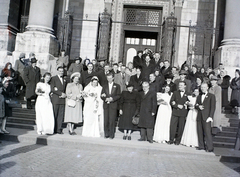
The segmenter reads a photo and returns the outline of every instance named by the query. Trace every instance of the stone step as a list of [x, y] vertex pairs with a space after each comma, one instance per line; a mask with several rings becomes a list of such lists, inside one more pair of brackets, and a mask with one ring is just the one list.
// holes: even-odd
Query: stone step
[[239, 125], [239, 123], [230, 123], [230, 127], [238, 127]]
[[234, 143], [220, 142], [215, 142], [214, 140], [213, 145], [215, 147], [228, 148], [234, 149], [235, 145]]
[[222, 131], [233, 132], [237, 132], [238, 131], [238, 127], [222, 127]]
[[28, 113], [36, 114], [35, 113], [35, 109], [31, 109], [19, 108], [12, 108], [12, 111], [15, 112]]
[[221, 132], [220, 132], [216, 135], [219, 136], [232, 137], [236, 137], [237, 133], [238, 132], [231, 132], [223, 131]]
[[27, 124], [21, 123], [17, 123], [7, 122], [6, 125], [6, 127], [18, 128], [23, 129], [30, 130], [34, 130], [34, 128], [35, 130], [34, 125]]
[[16, 123], [21, 123], [31, 125], [35, 125], [35, 119], [28, 118], [16, 117], [8, 117], [7, 122]]
[[31, 119], [35, 120], [36, 119], [36, 115], [33, 113], [28, 113], [16, 112], [12, 112], [12, 117], [28, 118]]
[[236, 137], [231, 137], [219, 136], [215, 136], [214, 138], [213, 136], [213, 141], [216, 142], [222, 142], [231, 143], [235, 143], [236, 139]]

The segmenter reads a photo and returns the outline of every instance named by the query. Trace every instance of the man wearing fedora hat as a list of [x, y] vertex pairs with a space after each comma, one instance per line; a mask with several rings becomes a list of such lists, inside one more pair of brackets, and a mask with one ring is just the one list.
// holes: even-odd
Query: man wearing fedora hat
[[187, 72], [185, 70], [181, 70], [179, 73], [180, 78], [175, 80], [175, 82], [173, 83], [175, 83], [177, 88], [179, 88], [179, 82], [181, 81], [186, 83], [186, 90], [185, 88], [186, 92], [191, 93], [191, 81], [187, 79], [186, 80]]
[[26, 94], [25, 94], [27, 101], [27, 109], [32, 109], [31, 101], [32, 99], [36, 99], [36, 92], [35, 94], [36, 85], [40, 80], [41, 76], [40, 72], [40, 68], [36, 66], [37, 62], [37, 60], [36, 58], [32, 58], [30, 62], [31, 62], [31, 65], [26, 67], [24, 70], [24, 80], [26, 84]]

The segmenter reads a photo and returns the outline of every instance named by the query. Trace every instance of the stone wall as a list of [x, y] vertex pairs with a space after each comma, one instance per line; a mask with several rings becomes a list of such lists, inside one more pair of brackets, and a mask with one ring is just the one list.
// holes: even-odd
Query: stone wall
[[69, 10], [71, 14], [72, 12], [73, 18], [73, 22], [72, 39], [71, 44], [70, 59], [74, 59], [75, 57], [80, 56], [80, 49], [82, 33], [82, 27], [83, 23], [81, 20], [83, 19], [84, 15], [84, 6], [85, 0], [71, 0], [69, 3]]
[[84, 5], [83, 19], [89, 20], [93, 20], [91, 21], [83, 21], [82, 24], [83, 24], [82, 29], [81, 41], [80, 46], [80, 55], [84, 60], [85, 58], [94, 59], [95, 57], [95, 53], [96, 49], [95, 45], [96, 45], [97, 32], [98, 26], [98, 14], [104, 12], [104, 0], [97, 0], [99, 1], [91, 0], [85, 0]]
[[[212, 24], [210, 24], [213, 29], [214, 25], [214, 20], [216, 15], [216, 11], [215, 7], [216, 3], [216, 0], [185, 0], [183, 6], [182, 10], [181, 23], [182, 26], [189, 26], [189, 22], [191, 19], [191, 24], [192, 26], [196, 25], [200, 27], [201, 28], [205, 27], [208, 20], [210, 20]], [[188, 52], [188, 41], [189, 29], [187, 28], [182, 27], [177, 29], [180, 30], [179, 48], [177, 48], [178, 52], [177, 61], [178, 61], [177, 66], [181, 66], [183, 62], [189, 59], [187, 58]], [[209, 52], [204, 57], [204, 61], [202, 61], [202, 56], [197, 55], [193, 59], [193, 63], [195, 63], [198, 65], [202, 65], [204, 62], [204, 65], [208, 65], [209, 61], [210, 60], [207, 61], [210, 49], [205, 49], [205, 52]], [[203, 44], [201, 44], [202, 39], [204, 36], [197, 33], [194, 40], [195, 40], [196, 44], [192, 44], [200, 51], [203, 49], [201, 49]], [[211, 45], [206, 43], [205, 45], [209, 46]]]

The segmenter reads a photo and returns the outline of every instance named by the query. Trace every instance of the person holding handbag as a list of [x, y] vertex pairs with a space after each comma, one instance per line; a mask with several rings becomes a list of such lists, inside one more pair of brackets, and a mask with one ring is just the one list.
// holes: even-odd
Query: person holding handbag
[[135, 116], [139, 114], [140, 104], [140, 97], [138, 92], [137, 91], [133, 91], [133, 85], [131, 84], [129, 84], [125, 87], [127, 87], [127, 91], [123, 91], [119, 102], [119, 106], [120, 110], [119, 112], [121, 116], [120, 115], [119, 125], [119, 129], [125, 130], [124, 131], [124, 133], [123, 140], [127, 140], [125, 139], [131, 140], [131, 136], [132, 130], [136, 129], [138, 128], [134, 126], [132, 122], [133, 116]]
[[77, 124], [82, 122], [82, 94], [83, 88], [81, 84], [79, 84], [80, 77], [80, 73], [78, 72], [76, 72], [72, 74], [70, 78], [72, 81], [72, 82], [67, 84], [66, 91], [67, 99], [66, 97], [65, 112], [65, 117], [64, 122], [68, 123], [67, 125], [69, 132], [70, 135], [76, 135], [76, 133], [74, 131], [74, 124]]

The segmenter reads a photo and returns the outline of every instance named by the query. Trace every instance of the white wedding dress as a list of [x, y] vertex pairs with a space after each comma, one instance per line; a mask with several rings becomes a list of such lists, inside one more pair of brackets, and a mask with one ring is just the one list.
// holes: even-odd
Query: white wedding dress
[[163, 101], [160, 105], [158, 109], [155, 126], [154, 129], [154, 133], [153, 140], [156, 142], [161, 143], [165, 143], [165, 141], [169, 141], [170, 131], [170, 122], [171, 118], [172, 110], [170, 103], [171, 95], [170, 95], [167, 93], [162, 93], [161, 96], [160, 96]]
[[[195, 109], [190, 109], [187, 116], [184, 131], [182, 136], [181, 143], [182, 144], [187, 146], [198, 147], [198, 142], [197, 125], [197, 120], [196, 122], [197, 116], [197, 110]], [[196, 101], [196, 97], [188, 96], [188, 98], [190, 102], [190, 104], [195, 105]]]
[[53, 134], [54, 128], [54, 118], [53, 107], [50, 98], [49, 94], [51, 90], [50, 85], [45, 83], [39, 82], [38, 84], [37, 82], [36, 90], [40, 89], [44, 92], [43, 95], [37, 97], [36, 103], [35, 105], [36, 117], [37, 133], [40, 134]]
[[85, 86], [84, 93], [88, 96], [84, 97], [84, 101], [85, 100], [83, 111], [84, 121], [82, 133], [82, 136], [89, 137], [100, 137], [100, 132], [104, 131], [103, 130], [103, 102], [101, 98], [100, 97], [102, 89], [102, 87], [98, 85], [97, 87], [93, 87], [90, 82], [86, 87]]

